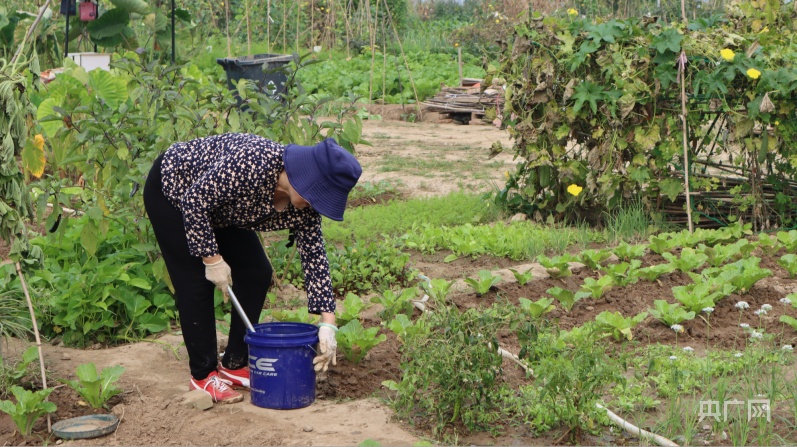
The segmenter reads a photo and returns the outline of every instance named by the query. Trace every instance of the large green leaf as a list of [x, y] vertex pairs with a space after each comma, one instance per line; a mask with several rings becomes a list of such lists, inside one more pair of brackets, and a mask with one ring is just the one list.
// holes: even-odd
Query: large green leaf
[[[63, 126], [63, 122], [59, 114], [55, 112], [54, 107], [59, 105], [56, 98], [50, 97], [43, 101], [39, 106], [37, 112], [37, 120], [47, 136], [51, 138], [55, 136], [56, 132]], [[44, 119], [48, 117], [52, 118], [49, 121]]]
[[149, 4], [142, 0], [109, 0], [118, 8], [123, 9], [133, 13], [143, 15], [147, 14], [150, 10]]
[[120, 104], [126, 101], [128, 97], [127, 85], [124, 79], [120, 76], [113, 76], [110, 72], [103, 70], [94, 70], [89, 73], [89, 86], [94, 95], [106, 102], [110, 108], [116, 110]]
[[99, 16], [97, 19], [89, 23], [87, 27], [92, 39], [101, 39], [116, 36], [121, 34], [123, 29], [129, 24], [130, 18], [129, 11], [121, 8], [113, 8]]

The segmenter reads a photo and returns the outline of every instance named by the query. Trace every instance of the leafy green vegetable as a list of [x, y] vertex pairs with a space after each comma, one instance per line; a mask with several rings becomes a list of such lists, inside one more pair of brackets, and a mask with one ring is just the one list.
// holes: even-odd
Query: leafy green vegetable
[[[539, 318], [543, 315], [555, 309], [552, 299], [543, 297], [534, 302], [522, 297], [518, 299], [520, 304], [521, 309], [530, 314], [535, 319]], [[551, 293], [550, 290], [546, 293]]]
[[633, 339], [632, 329], [635, 327], [647, 317], [647, 312], [643, 312], [633, 317], [629, 318], [624, 317], [618, 312], [613, 312], [603, 311], [595, 317], [596, 325], [596, 330], [610, 334], [618, 341], [625, 337], [629, 341]]
[[378, 313], [381, 319], [388, 321], [398, 315], [402, 314], [408, 317], [412, 315], [414, 306], [412, 300], [417, 297], [417, 293], [416, 289], [404, 289], [398, 294], [388, 289], [383, 292], [381, 296], [378, 295], [371, 298], [371, 303], [377, 303], [383, 306], [383, 310]]
[[643, 256], [648, 247], [647, 245], [631, 245], [625, 242], [623, 242], [616, 247], [612, 251], [621, 261], [626, 262], [639, 258]]
[[9, 400], [0, 401], [0, 410], [8, 414], [12, 419], [23, 436], [29, 436], [37, 419], [42, 416], [48, 413], [53, 413], [58, 409], [54, 403], [45, 401], [54, 389], [51, 388], [32, 392], [16, 385], [11, 387], [11, 391], [17, 401], [15, 404]]
[[568, 290], [557, 287], [546, 289], [546, 293], [556, 298], [560, 303], [565, 310], [569, 311], [577, 301], [589, 296], [589, 293], [582, 292], [574, 293]]
[[797, 255], [789, 253], [783, 256], [778, 260], [778, 264], [788, 271], [790, 278], [794, 278], [797, 273]]
[[501, 276], [493, 276], [491, 272], [487, 270], [480, 270], [478, 273], [478, 279], [466, 278], [463, 280], [474, 289], [479, 296], [483, 295], [489, 291], [490, 289], [501, 281]]
[[611, 257], [612, 253], [610, 250], [606, 249], [597, 250], [593, 249], [588, 249], [582, 251], [579, 255], [578, 260], [589, 268], [593, 270], [600, 268], [602, 263]]
[[359, 364], [365, 357], [372, 348], [385, 341], [387, 337], [383, 334], [377, 335], [379, 328], [375, 327], [367, 329], [363, 328], [359, 320], [353, 320], [338, 329], [337, 336], [338, 346], [346, 359], [355, 364]]
[[589, 277], [585, 278], [581, 288], [587, 295], [595, 299], [599, 298], [615, 284], [612, 276], [608, 275], [604, 275], [597, 279]]
[[569, 264], [572, 260], [572, 257], [568, 255], [557, 256], [550, 258], [544, 255], [538, 255], [537, 260], [544, 268], [545, 266], [547, 272], [552, 278], [557, 279], [567, 277], [572, 275]]
[[637, 259], [633, 259], [630, 263], [626, 262], [615, 264], [610, 264], [606, 266], [604, 270], [607, 272], [607, 276], [611, 277], [614, 284], [623, 287], [627, 285], [636, 283], [638, 280], [637, 272], [641, 265], [641, 261]]
[[407, 337], [408, 335], [413, 336], [421, 334], [429, 329], [424, 319], [420, 319], [413, 321], [403, 314], [399, 314], [386, 326], [396, 334], [398, 339], [403, 342]]
[[343, 302], [343, 311], [336, 316], [336, 320], [339, 326], [342, 326], [351, 321], [359, 318], [361, 311], [367, 307], [367, 303], [363, 302], [359, 296], [352, 293], [348, 293]]
[[521, 273], [514, 269], [509, 269], [513, 274], [516, 280], [520, 286], [526, 285], [533, 277], [532, 269], [528, 269], [526, 272]]
[[79, 380], [64, 380], [63, 382], [79, 393], [92, 408], [102, 408], [110, 398], [122, 392], [121, 389], [116, 388], [115, 384], [119, 379], [125, 370], [123, 366], [116, 366], [105, 368], [98, 374], [96, 367], [92, 362], [87, 364], [82, 364], [77, 367], [76, 374]]
[[680, 257], [670, 253], [663, 253], [662, 256], [670, 262], [676, 269], [686, 273], [697, 269], [703, 265], [708, 260], [708, 256], [702, 253], [698, 253], [692, 248], [687, 247], [682, 250]]
[[694, 319], [696, 314], [692, 311], [685, 311], [680, 303], [671, 304], [664, 300], [654, 300], [654, 308], [647, 309], [652, 316], [663, 323], [668, 327], [677, 324], [681, 323], [684, 321]]
[[663, 264], [658, 264], [647, 267], [637, 269], [635, 274], [639, 277], [649, 281], [654, 281], [658, 279], [661, 275], [671, 273], [676, 269], [671, 263], [667, 263]]

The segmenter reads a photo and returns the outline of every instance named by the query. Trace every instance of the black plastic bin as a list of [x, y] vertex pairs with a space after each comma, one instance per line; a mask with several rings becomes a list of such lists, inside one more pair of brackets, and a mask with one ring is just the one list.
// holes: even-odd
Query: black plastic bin
[[257, 54], [248, 56], [233, 58], [218, 58], [217, 62], [225, 69], [230, 90], [237, 91], [237, 81], [243, 78], [256, 82], [260, 91], [267, 94], [273, 98], [279, 100], [279, 95], [284, 92], [287, 79], [287, 72], [279, 69], [286, 66], [296, 58], [292, 55], [266, 54]]

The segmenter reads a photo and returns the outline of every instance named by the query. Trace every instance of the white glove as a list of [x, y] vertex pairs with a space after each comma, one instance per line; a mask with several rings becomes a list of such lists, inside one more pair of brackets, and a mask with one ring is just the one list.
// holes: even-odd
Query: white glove
[[228, 286], [232, 286], [231, 270], [228, 264], [221, 258], [220, 260], [214, 263], [210, 264], [205, 263], [205, 275], [207, 280], [215, 284], [218, 289], [222, 291], [225, 304], [229, 299], [227, 288]]
[[334, 366], [336, 366], [336, 347], [337, 349], [336, 334], [338, 328], [334, 325], [327, 323], [319, 323], [319, 330], [318, 334], [319, 338], [318, 349], [318, 354], [313, 360], [314, 368], [316, 372], [326, 372], [330, 363]]

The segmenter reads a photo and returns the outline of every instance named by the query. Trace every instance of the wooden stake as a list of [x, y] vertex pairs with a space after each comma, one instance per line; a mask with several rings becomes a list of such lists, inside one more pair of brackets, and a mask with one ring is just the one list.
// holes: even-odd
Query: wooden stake
[[224, 0], [225, 8], [226, 19], [225, 23], [226, 28], [227, 50], [227, 57], [231, 59], [231, 44], [229, 30], [229, 22], [230, 18], [229, 9], [229, 4], [230, 0]]
[[250, 0], [246, 0], [245, 5], [246, 22], [247, 36], [247, 54], [252, 55], [251, 48], [251, 40], [250, 17]]
[[[692, 218], [691, 206], [691, 197], [689, 177], [689, 156], [687, 136], [688, 127], [687, 122], [687, 100], [685, 91], [686, 77], [685, 71], [687, 59], [685, 52], [682, 49], [679, 59], [679, 71], [681, 86], [681, 116], [683, 137], [682, 139], [683, 143], [684, 185], [685, 189], [688, 227], [691, 234], [694, 230], [694, 226]], [[687, 26], [688, 18], [686, 17], [685, 0], [681, 0], [682, 12], [682, 19]]]
[[459, 86], [462, 87], [463, 85], [463, 71], [462, 56], [461, 47], [457, 47], [458, 53], [458, 62], [459, 82]]
[[392, 19], [392, 15], [389, 7], [386, 0], [384, 0], [385, 11], [394, 33], [394, 36], [399, 46], [405, 66], [407, 70], [411, 85], [413, 89], [416, 110], [420, 113], [420, 108], [419, 106], [420, 102], [418, 99], [417, 90], [414, 83], [409, 65], [407, 60], [406, 55], [403, 50], [403, 46], [395, 25], [394, 21]]
[[[29, 310], [37, 347], [42, 378], [42, 387], [45, 391], [47, 388], [46, 373], [44, 362], [41, 339], [39, 334], [37, 322], [33, 305], [21, 267], [20, 263], [16, 261], [15, 265], [17, 273], [19, 277]], [[47, 425], [48, 433], [52, 433], [51, 416], [48, 412], [47, 417]]]
[[270, 31], [271, 17], [271, 0], [267, 0], [267, 16], [266, 20], [267, 24], [267, 53], [271, 53]]

